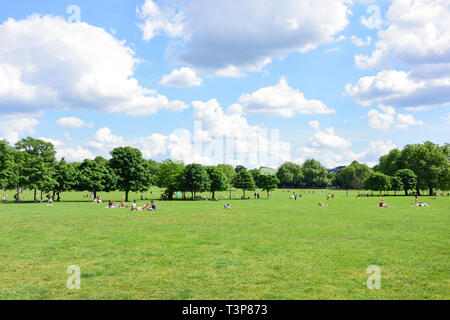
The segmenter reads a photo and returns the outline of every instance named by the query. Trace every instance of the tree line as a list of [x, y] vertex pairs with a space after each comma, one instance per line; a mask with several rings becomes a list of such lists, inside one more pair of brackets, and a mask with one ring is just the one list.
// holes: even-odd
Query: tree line
[[172, 199], [175, 193], [180, 192], [183, 198], [195, 199], [198, 193], [210, 192], [213, 199], [218, 191], [229, 191], [231, 199], [231, 188], [241, 189], [245, 199], [245, 192], [259, 188], [267, 192], [267, 196], [278, 187], [301, 188], [322, 188], [332, 186], [343, 189], [348, 189], [385, 191], [392, 190], [397, 191], [404, 190], [405, 194], [414, 189], [419, 195], [421, 189], [428, 189], [431, 195], [436, 188], [443, 190], [450, 190], [450, 144], [440, 146], [428, 141], [422, 144], [408, 145], [402, 150], [394, 149], [380, 158], [379, 163], [373, 168], [355, 161], [337, 173], [330, 173], [319, 161], [312, 159], [307, 160], [301, 165], [290, 162], [283, 163], [277, 170], [263, 167], [250, 170], [241, 165], [235, 167], [225, 164], [214, 166], [204, 166], [196, 163], [186, 165], [182, 162], [168, 159], [160, 163], [156, 161], [144, 159], [141, 152], [137, 148], [119, 147], [111, 151], [109, 160], [99, 156], [93, 160], [87, 159], [81, 162], [56, 161], [54, 146], [49, 142], [28, 137], [22, 139], [12, 146], [5, 141], [0, 141], [0, 190], [34, 190], [34, 201], [38, 196], [37, 191], [51, 193], [55, 200], [60, 200], [61, 193], [68, 191], [89, 191], [96, 196], [99, 191], [121, 191], [125, 193], [125, 201], [129, 200], [129, 192], [144, 192], [155, 186], [163, 188], [166, 199]]
[[129, 192], [144, 192], [149, 190], [153, 185], [164, 189], [164, 198], [173, 199], [174, 193], [181, 192], [184, 198], [195, 199], [197, 194], [203, 192], [211, 192], [213, 199], [217, 191], [230, 191], [230, 198], [232, 187], [242, 190], [245, 198], [245, 191], [252, 190], [258, 187], [267, 192], [268, 198], [271, 191], [277, 188], [279, 181], [275, 174], [261, 174], [260, 170], [248, 170], [242, 166], [234, 167], [230, 165], [204, 166], [195, 163], [187, 165], [180, 161], [168, 160], [159, 163], [153, 160], [144, 159], [139, 149], [128, 147], [118, 147], [111, 151], [109, 160], [99, 156], [93, 160], [87, 159], [81, 162], [67, 162], [64, 158], [59, 161], [55, 159], [56, 152], [52, 143], [28, 137], [21, 140], [12, 146], [5, 141], [0, 141], [0, 190], [18, 190], [23, 189], [34, 190], [34, 202], [38, 197], [38, 189], [41, 193], [52, 193], [53, 198], [59, 202], [62, 193], [68, 191], [89, 191], [95, 198], [99, 192], [121, 191], [125, 193], [125, 201], [129, 202]]
[[287, 162], [281, 165], [277, 173], [281, 186], [295, 187], [299, 188], [308, 187], [325, 187], [332, 186], [342, 189], [382, 191], [404, 191], [406, 196], [413, 191], [419, 195], [421, 190], [428, 190], [430, 195], [434, 194], [435, 189], [450, 190], [450, 144], [440, 146], [431, 142], [406, 145], [402, 150], [394, 149], [379, 159], [379, 163], [372, 168], [355, 161], [343, 168], [338, 173], [329, 173], [316, 160], [307, 160], [302, 166], [291, 162]]

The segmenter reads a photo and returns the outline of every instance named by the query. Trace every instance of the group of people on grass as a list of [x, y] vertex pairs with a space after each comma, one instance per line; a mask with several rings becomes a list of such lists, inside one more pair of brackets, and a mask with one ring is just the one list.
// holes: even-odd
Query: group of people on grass
[[157, 211], [157, 207], [154, 201], [155, 200], [151, 200], [151, 204], [149, 205], [148, 203], [141, 207], [139, 207], [138, 208], [137, 203], [135, 199], [134, 202], [132, 204], [131, 210], [134, 211]]

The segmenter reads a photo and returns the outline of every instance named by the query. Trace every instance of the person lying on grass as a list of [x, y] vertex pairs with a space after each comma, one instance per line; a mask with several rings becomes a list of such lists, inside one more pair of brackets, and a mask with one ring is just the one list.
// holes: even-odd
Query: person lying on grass
[[231, 209], [231, 207], [229, 203], [225, 203], [227, 204], [224, 204], [224, 208], [227, 209]]
[[417, 203], [412, 205], [412, 206], [421, 207], [429, 207], [429, 206], [428, 202], [424, 202], [426, 203]]

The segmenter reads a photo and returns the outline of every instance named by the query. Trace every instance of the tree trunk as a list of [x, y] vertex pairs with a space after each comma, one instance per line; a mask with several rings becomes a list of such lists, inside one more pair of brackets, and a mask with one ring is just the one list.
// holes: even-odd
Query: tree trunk
[[245, 190], [243, 190], [243, 196], [245, 200]]
[[59, 203], [60, 199], [60, 191], [58, 191], [57, 194], [57, 200]]
[[405, 196], [408, 196], [408, 191], [409, 190], [405, 189]]
[[215, 192], [213, 189], [212, 194], [212, 199], [215, 199]]
[[420, 195], [420, 190], [417, 186], [416, 191], [417, 195], [420, 196], [421, 194]]
[[37, 200], [37, 191], [38, 190], [34, 189], [34, 202], [38, 201]]
[[230, 186], [229, 198], [231, 201], [232, 197], [232, 189]]
[[432, 196], [433, 194], [433, 188], [429, 188], [429, 195]]
[[97, 193], [98, 192], [94, 191], [94, 201], [97, 197]]
[[125, 193], [125, 202], [128, 202], [129, 192], [129, 190], [126, 190]]
[[269, 191], [267, 191], [267, 199], [269, 199]]

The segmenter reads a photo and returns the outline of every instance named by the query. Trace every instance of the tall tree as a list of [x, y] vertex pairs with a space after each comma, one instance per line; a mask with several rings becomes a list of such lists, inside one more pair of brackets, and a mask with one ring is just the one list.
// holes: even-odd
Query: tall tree
[[276, 189], [280, 181], [277, 177], [276, 175], [261, 175], [259, 178], [260, 187], [265, 191], [267, 192], [267, 198], [269, 198], [270, 192], [271, 192]]
[[67, 163], [63, 157], [56, 165], [55, 174], [55, 178], [56, 182], [54, 190], [57, 195], [57, 201], [60, 201], [60, 193], [67, 191], [74, 190], [76, 187], [78, 176], [77, 167], [77, 163]]
[[56, 182], [53, 178], [56, 164], [55, 156], [56, 152], [52, 143], [30, 137], [22, 139], [15, 144], [15, 149], [20, 152], [24, 152], [18, 157], [20, 160], [19, 170], [21, 177], [19, 177], [21, 186], [30, 189], [34, 189], [34, 201], [36, 201], [36, 193], [37, 189], [44, 191], [51, 191]]
[[183, 191], [181, 184], [185, 167], [183, 162], [175, 161], [168, 159], [160, 164], [157, 173], [157, 178], [156, 182], [158, 187], [165, 189], [165, 193], [169, 200], [173, 199], [173, 193], [177, 191]]
[[379, 191], [381, 196], [381, 191], [383, 191], [390, 190], [391, 186], [390, 179], [390, 177], [380, 172], [374, 172], [369, 175], [369, 177], [365, 180], [364, 185], [365, 189], [375, 191]]
[[330, 182], [328, 178], [328, 172], [326, 168], [322, 166], [319, 162], [313, 159], [308, 159], [310, 160], [306, 160], [302, 166], [302, 169], [304, 177], [305, 184], [310, 187], [324, 187], [328, 186]]
[[96, 198], [99, 191], [112, 191], [116, 189], [117, 177], [114, 172], [106, 163], [100, 162], [92, 161], [94, 160], [85, 159], [78, 167], [78, 181], [76, 186], [76, 190], [81, 191], [88, 191], [93, 193]]
[[403, 187], [404, 192], [405, 190], [405, 195], [408, 195], [408, 191], [410, 190], [414, 190], [416, 188], [417, 182], [417, 177], [412, 170], [408, 169], [401, 169], [396, 172], [396, 177], [397, 177], [401, 180]]
[[397, 191], [401, 191], [404, 188], [403, 183], [401, 178], [397, 176], [391, 176], [390, 179], [391, 186], [391, 190], [395, 191], [394, 192], [394, 194], [395, 196]]
[[254, 190], [255, 188], [255, 183], [251, 174], [246, 170], [240, 170], [233, 178], [232, 182], [233, 186], [239, 189], [242, 189], [243, 193], [243, 197], [245, 198], [245, 191], [248, 190]]
[[224, 172], [219, 167], [215, 167], [211, 166], [212, 167], [207, 167], [206, 170], [208, 174], [210, 182], [209, 191], [212, 192], [212, 197], [214, 200], [215, 196], [215, 192], [218, 191], [223, 191], [228, 189], [229, 187], [229, 182], [228, 178]]
[[130, 191], [135, 192], [143, 192], [149, 189], [151, 185], [150, 177], [150, 173], [144, 159], [143, 159], [141, 151], [135, 148], [127, 147], [119, 147], [110, 152], [112, 158], [109, 160], [110, 166], [114, 171], [117, 177], [117, 188], [121, 191], [125, 192], [125, 201], [128, 202], [129, 194]]
[[342, 169], [337, 175], [337, 180], [338, 184], [341, 188], [348, 189], [355, 189], [360, 190], [363, 186], [364, 180], [370, 175], [371, 171], [367, 165], [358, 163], [357, 161], [353, 161], [350, 165]]
[[303, 173], [302, 168], [300, 165], [290, 162], [284, 162], [279, 168], [276, 174], [280, 182], [281, 186], [286, 187], [292, 187], [294, 186], [301, 187], [303, 183]]
[[9, 189], [17, 187], [17, 182], [16, 165], [14, 157], [14, 149], [5, 141], [0, 141], [0, 189]]
[[393, 149], [386, 155], [381, 156], [379, 160], [379, 164], [376, 167], [376, 171], [378, 171], [390, 176], [394, 176], [397, 171], [402, 168], [403, 165], [401, 159], [401, 151], [398, 149]]
[[192, 199], [196, 199], [195, 198], [197, 192], [202, 192], [206, 191], [210, 189], [210, 185], [211, 183], [208, 174], [203, 166], [199, 164], [191, 164], [186, 166], [183, 175], [183, 185], [186, 190], [192, 192]]
[[232, 183], [233, 178], [236, 174], [236, 172], [233, 166], [225, 164], [219, 164], [218, 167], [219, 168], [225, 173], [230, 183], [229, 184], [229, 197], [231, 200], [232, 194]]
[[448, 169], [450, 165], [445, 149], [431, 142], [427, 141], [422, 144], [408, 145], [402, 150], [400, 160], [406, 169], [410, 169], [417, 175], [417, 183], [416, 190], [419, 195], [420, 193], [420, 188], [428, 188], [430, 196], [435, 188], [439, 187], [440, 182], [440, 178]]
[[256, 187], [260, 187], [258, 183], [259, 181], [259, 177], [261, 176], [261, 172], [260, 169], [254, 168], [256, 169], [253, 169], [249, 171], [251, 174], [255, 183]]

